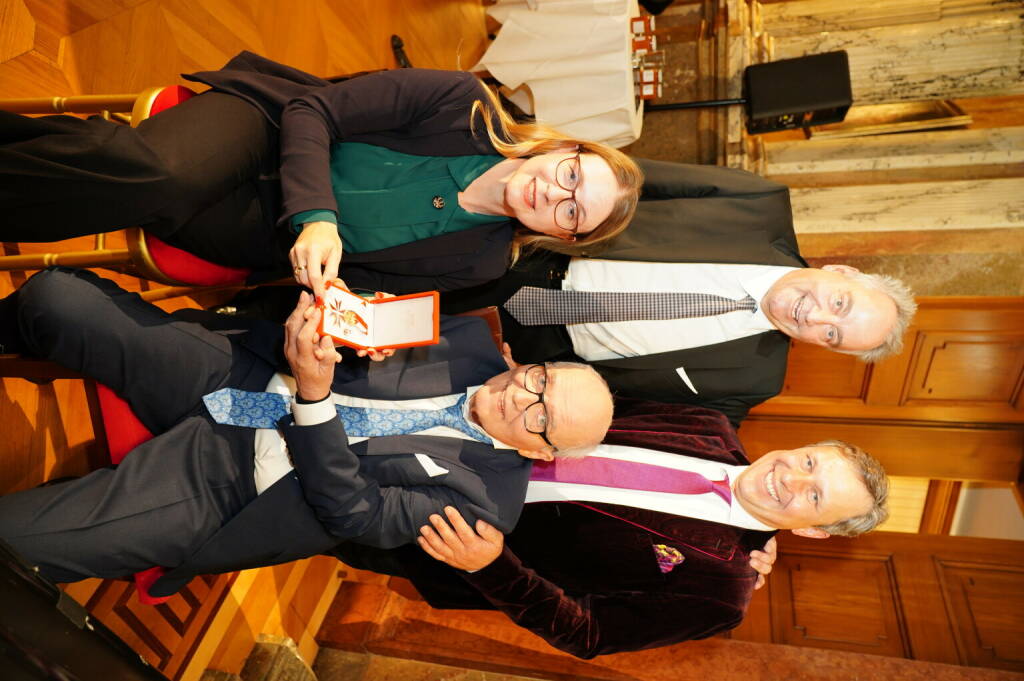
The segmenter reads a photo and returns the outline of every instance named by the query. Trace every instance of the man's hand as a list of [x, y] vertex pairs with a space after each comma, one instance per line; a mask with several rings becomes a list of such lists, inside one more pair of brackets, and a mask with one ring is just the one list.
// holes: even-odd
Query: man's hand
[[293, 267], [294, 276], [297, 282], [312, 289], [317, 299], [322, 299], [327, 281], [337, 277], [342, 253], [342, 244], [338, 231], [337, 225], [328, 222], [320, 221], [305, 224], [289, 253], [289, 258]]
[[[381, 361], [394, 355], [395, 349], [387, 349], [379, 350], [375, 348], [365, 348], [357, 351], [357, 356], [361, 357], [368, 356], [373, 361]], [[377, 291], [373, 296], [378, 300], [395, 297], [396, 295]]]
[[296, 307], [285, 322], [285, 355], [297, 384], [297, 395], [305, 400], [318, 401], [329, 395], [334, 373], [334, 365], [341, 360], [341, 355], [337, 353], [329, 336], [320, 337], [316, 330], [322, 313], [313, 303], [308, 293], [302, 292]]
[[750, 554], [750, 566], [759, 573], [754, 589], [760, 589], [765, 584], [766, 578], [772, 571], [773, 565], [777, 558], [777, 545], [776, 538], [772, 537], [766, 544], [763, 551], [752, 551]]
[[417, 538], [419, 544], [430, 556], [455, 568], [468, 571], [478, 571], [492, 562], [502, 553], [504, 536], [499, 530], [482, 520], [477, 519], [475, 532], [455, 508], [448, 506], [444, 509], [448, 523], [439, 514], [434, 514], [429, 517], [433, 527], [425, 525], [420, 528], [421, 536]]

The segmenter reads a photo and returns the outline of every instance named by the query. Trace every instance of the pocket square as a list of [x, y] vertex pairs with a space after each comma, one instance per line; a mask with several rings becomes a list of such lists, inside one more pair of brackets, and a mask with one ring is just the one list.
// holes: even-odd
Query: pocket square
[[663, 573], [667, 573], [671, 571], [685, 560], [685, 558], [680, 551], [672, 547], [662, 544], [657, 544], [652, 547], [655, 553], [659, 569]]
[[415, 456], [417, 460], [422, 466], [429, 477], [434, 477], [448, 473], [448, 470], [436, 464], [431, 458], [424, 454], [416, 453]]

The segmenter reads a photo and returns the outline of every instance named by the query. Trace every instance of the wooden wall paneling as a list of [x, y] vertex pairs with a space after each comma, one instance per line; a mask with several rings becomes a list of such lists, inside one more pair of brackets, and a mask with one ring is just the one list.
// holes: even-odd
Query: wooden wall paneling
[[[851, 564], [884, 560], [894, 602], [894, 609], [906, 645], [904, 654], [915, 659], [965, 665], [976, 665], [1019, 671], [1024, 670], [1024, 614], [1024, 542], [963, 537], [876, 532], [859, 538], [832, 538], [826, 541], [804, 539], [785, 533], [780, 536], [779, 559], [775, 573], [790, 574], [795, 563], [807, 573], [799, 584], [804, 588], [803, 601], [810, 601], [814, 607], [801, 609], [801, 596], [785, 593], [790, 580], [774, 583], [771, 605], [776, 642], [808, 644], [784, 628], [796, 621], [793, 612], [827, 619], [833, 607], [837, 618], [844, 612], [856, 613], [870, 606], [865, 602], [859, 607], [855, 599], [838, 607], [834, 593], [842, 600], [845, 592], [870, 589], [852, 579], [836, 579], [836, 570], [849, 572]], [[854, 620], [852, 626], [839, 631], [868, 631]], [[822, 645], [818, 640], [809, 645]]]
[[[909, 385], [905, 404], [968, 403], [992, 409], [997, 420], [1002, 410], [1011, 410], [1007, 417], [1013, 418], [1012, 411], [1021, 409], [1021, 385], [1024, 378], [1024, 327], [1018, 333], [991, 333], [983, 334], [960, 331], [920, 332], [918, 338], [918, 356]], [[970, 369], [971, 380], [963, 380], [966, 367]]]
[[1018, 427], [947, 427], [940, 424], [888, 423], [878, 421], [764, 418], [748, 417], [738, 432], [750, 458], [756, 458], [768, 451], [794, 448], [822, 440], [833, 438], [847, 440], [864, 448], [878, 459], [890, 475], [943, 479], [1003, 482], [1016, 481], [1020, 473], [1022, 453], [1024, 449], [1024, 431]]
[[[904, 625], [911, 643], [911, 656], [915, 659], [952, 664], [964, 664], [957, 648], [953, 631], [941, 594], [940, 586], [934, 564], [928, 558], [901, 553], [894, 558], [899, 593], [905, 617]], [[859, 538], [857, 542], [888, 538], [880, 534]], [[901, 535], [905, 541], [917, 539], [912, 535]], [[910, 544], [904, 543], [904, 549]]]
[[1020, 607], [1024, 600], [1024, 565], [1010, 566], [975, 562], [968, 560], [954, 561], [938, 560], [936, 567], [939, 573], [944, 595], [952, 618], [959, 651], [966, 664], [1018, 671], [1024, 671], [1024, 613]]
[[959, 499], [962, 482], [945, 480], [930, 480], [919, 529], [920, 534], [949, 534]]
[[909, 643], [902, 632], [892, 556], [883, 554], [869, 555], [829, 554], [827, 549], [813, 553], [788, 551], [777, 560], [772, 577], [771, 615], [774, 641], [780, 643], [873, 654], [904, 657], [909, 655]]

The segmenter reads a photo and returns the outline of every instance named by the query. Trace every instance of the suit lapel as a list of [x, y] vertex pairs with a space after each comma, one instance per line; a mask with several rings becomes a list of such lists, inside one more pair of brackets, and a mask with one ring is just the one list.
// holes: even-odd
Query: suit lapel
[[673, 515], [647, 509], [603, 503], [586, 503], [571, 501], [565, 503], [571, 503], [611, 517], [634, 526], [659, 538], [671, 541], [720, 560], [731, 560], [746, 530], [736, 527], [699, 519]]
[[710, 345], [687, 349], [633, 357], [592, 362], [598, 366], [621, 369], [659, 369], [681, 367], [688, 369], [730, 369], [750, 366], [750, 356], [765, 357], [780, 349], [780, 345], [788, 346], [789, 340], [785, 335], [775, 331], [771, 331]]

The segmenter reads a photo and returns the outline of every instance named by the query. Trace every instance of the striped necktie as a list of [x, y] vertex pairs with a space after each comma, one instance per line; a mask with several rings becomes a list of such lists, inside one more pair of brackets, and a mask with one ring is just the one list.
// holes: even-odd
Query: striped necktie
[[690, 292], [606, 292], [572, 291], [523, 286], [503, 306], [523, 326], [539, 325], [679, 319], [719, 315], [739, 310], [756, 311], [757, 305], [751, 295], [739, 300], [711, 294]]

